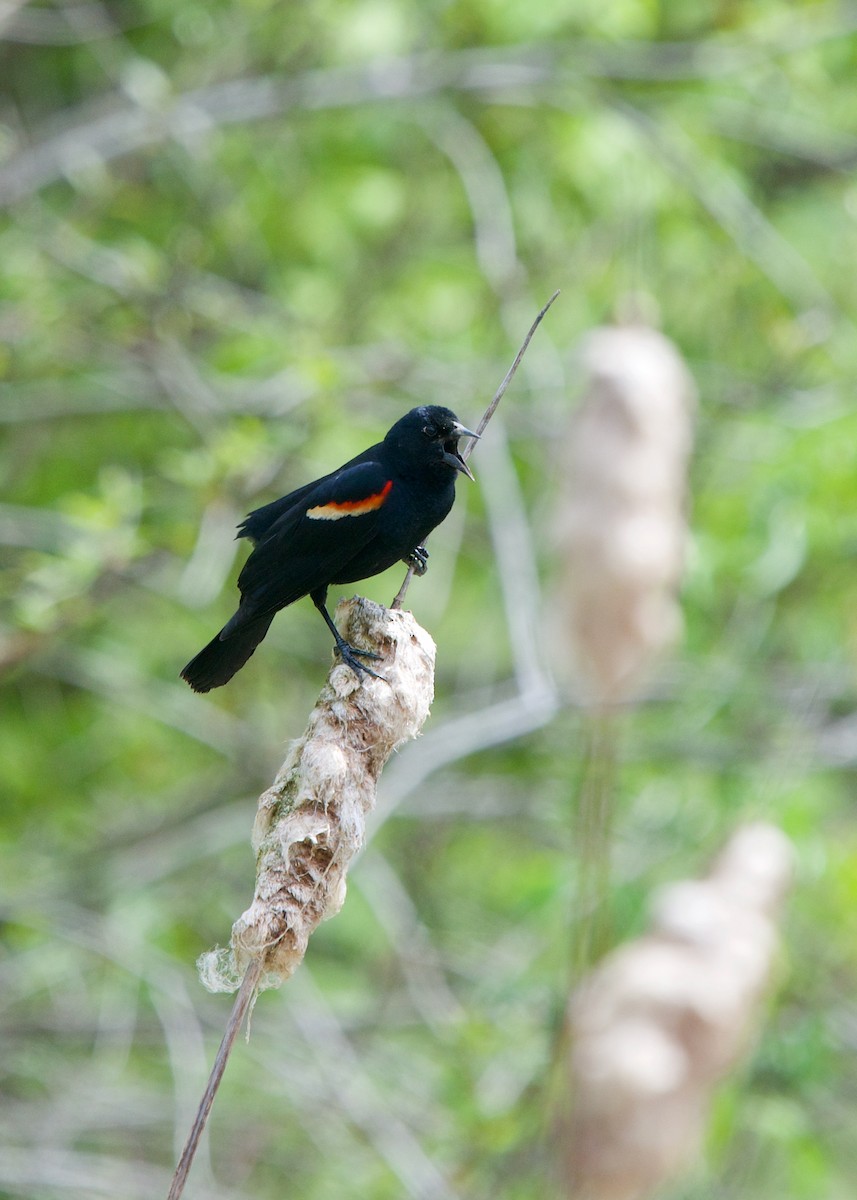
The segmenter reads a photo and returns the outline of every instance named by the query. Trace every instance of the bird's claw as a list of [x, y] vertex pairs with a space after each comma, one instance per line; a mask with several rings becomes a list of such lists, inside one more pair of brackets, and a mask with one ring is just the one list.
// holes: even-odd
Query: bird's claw
[[426, 547], [421, 545], [412, 550], [403, 561], [413, 570], [414, 574], [420, 577], [426, 573], [428, 566], [429, 553]]
[[385, 677], [377, 673], [364, 663], [360, 661], [360, 657], [376, 660], [380, 659], [381, 655], [373, 651], [365, 650], [354, 647], [344, 642], [337, 645], [337, 649], [343, 662], [354, 671], [358, 678], [364, 674], [386, 681]]
[[351, 646], [347, 646], [352, 654], [369, 659], [379, 660], [382, 656], [376, 652]]

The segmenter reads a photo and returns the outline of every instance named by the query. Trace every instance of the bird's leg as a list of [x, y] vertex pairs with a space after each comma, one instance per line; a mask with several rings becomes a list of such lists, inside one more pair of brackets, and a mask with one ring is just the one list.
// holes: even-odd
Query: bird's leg
[[402, 560], [408, 567], [412, 568], [415, 575], [421, 577], [427, 572], [429, 553], [427, 549], [424, 545], [420, 545], [413, 550]]
[[365, 650], [350, 646], [340, 634], [326, 608], [327, 587], [323, 587], [310, 593], [310, 597], [324, 619], [334, 638], [337, 649], [344, 663], [350, 667], [359, 676], [364, 673], [379, 679], [385, 678], [360, 661], [358, 656], [371, 659], [380, 659], [380, 655], [373, 651]]

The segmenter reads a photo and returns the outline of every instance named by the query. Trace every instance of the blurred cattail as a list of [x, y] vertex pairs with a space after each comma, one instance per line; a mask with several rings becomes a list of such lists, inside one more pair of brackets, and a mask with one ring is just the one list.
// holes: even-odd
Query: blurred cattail
[[563, 481], [556, 522], [560, 569], [553, 601], [560, 639], [600, 705], [624, 701], [633, 693], [650, 661], [676, 638], [682, 624], [676, 594], [682, 568], [686, 535], [686, 473], [692, 438], [693, 382], [676, 348], [660, 333], [640, 325], [598, 328], [588, 336], [581, 355], [588, 382], [583, 400], [572, 419], [561, 455]]
[[271, 788], [260, 796], [253, 840], [258, 860], [254, 903], [233, 925], [230, 950], [215, 950], [199, 959], [202, 982], [212, 991], [235, 991], [248, 965], [262, 961], [261, 987], [277, 985], [293, 973], [304, 956], [310, 936], [320, 921], [336, 914], [344, 903], [346, 872], [364, 839], [366, 813], [374, 807], [378, 776], [395, 746], [419, 733], [432, 703], [435, 643], [408, 612], [388, 610], [359, 596], [338, 606], [337, 621], [347, 640], [381, 655], [374, 667], [384, 679], [365, 678], [359, 687], [353, 672], [342, 664], [334, 667], [311, 715], [306, 732], [293, 745]]
[[737, 831], [704, 880], [681, 882], [664, 889], [655, 901], [650, 933], [609, 955], [574, 994], [570, 1007], [572, 1112], [560, 1131], [569, 1194], [577, 1200], [642, 1200], [667, 1181], [694, 1157], [704, 1131], [705, 1117], [713, 1086], [736, 1062], [745, 1046], [772, 970], [777, 942], [775, 923], [778, 909], [790, 882], [793, 858], [790, 843], [777, 828], [755, 823]]

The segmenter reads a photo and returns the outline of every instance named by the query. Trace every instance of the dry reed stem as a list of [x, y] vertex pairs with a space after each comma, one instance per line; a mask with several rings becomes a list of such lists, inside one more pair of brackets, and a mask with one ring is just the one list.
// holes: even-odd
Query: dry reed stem
[[756, 1020], [760, 1001], [768, 987], [777, 949], [776, 916], [791, 879], [792, 848], [782, 832], [762, 823], [744, 826], [733, 836], [704, 879], [681, 882], [663, 889], [654, 903], [650, 933], [608, 955], [572, 998], [569, 1014], [572, 1111], [560, 1130], [568, 1195], [577, 1200], [643, 1200], [673, 1177], [698, 1153], [712, 1089], [740, 1058]]

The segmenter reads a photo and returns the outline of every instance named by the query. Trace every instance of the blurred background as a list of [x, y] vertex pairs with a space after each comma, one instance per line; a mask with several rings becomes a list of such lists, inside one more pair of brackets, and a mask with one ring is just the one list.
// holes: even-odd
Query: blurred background
[[[586, 334], [632, 307], [678, 346], [698, 387], [680, 641], [616, 718], [610, 936], [615, 943], [640, 932], [653, 887], [700, 871], [739, 821], [764, 817], [793, 838], [799, 859], [773, 995], [747, 1064], [717, 1092], [702, 1153], [670, 1197], [852, 1198], [857, 1176], [857, 832], [853, 816], [857, 734], [857, 337], [857, 5], [846, 3], [525, 3], [520, 0], [204, 0], [6, 2], [0, 8], [0, 352], [2, 623], [0, 627], [0, 1196], [40, 1199], [164, 1195], [232, 1003], [202, 990], [194, 965], [251, 901], [254, 804], [303, 726], [330, 663], [330, 636], [308, 601], [280, 615], [260, 652], [224, 691], [194, 696], [177, 672], [231, 614], [245, 546], [231, 539], [241, 516], [368, 446], [414, 403], [441, 402], [474, 425], [541, 305], [562, 288], [478, 452], [451, 518], [430, 538], [431, 566], [407, 602], [438, 644], [436, 703], [423, 737], [390, 763], [344, 910], [314, 936], [305, 965], [283, 990], [259, 998], [249, 1044], [238, 1042], [186, 1195], [198, 1197], [529, 1197], [546, 1194], [548, 1091], [575, 933], [575, 811], [589, 743], [584, 687], [549, 634], [558, 600], [555, 531], [566, 460], [557, 453], [586, 382], [576, 351]], [[394, 569], [359, 590], [389, 603], [404, 573]]]

